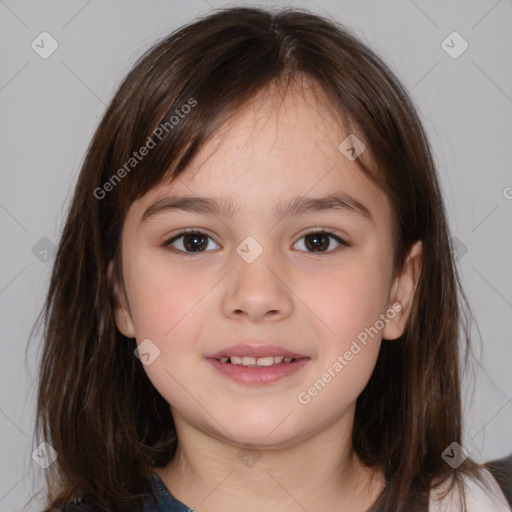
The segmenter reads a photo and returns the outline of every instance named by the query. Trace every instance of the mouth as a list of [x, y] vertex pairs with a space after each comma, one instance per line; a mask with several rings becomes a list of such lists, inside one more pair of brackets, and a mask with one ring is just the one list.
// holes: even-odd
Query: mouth
[[219, 352], [212, 354], [206, 358], [221, 375], [242, 384], [253, 385], [271, 384], [294, 374], [306, 366], [311, 358], [302, 354], [295, 353], [276, 345], [243, 344], [229, 347]]
[[247, 367], [251, 367], [258, 368], [275, 366], [295, 362], [297, 358], [278, 356], [265, 356], [261, 357], [241, 356], [232, 356], [228, 357], [223, 357], [216, 359], [218, 361], [224, 364], [241, 365]]

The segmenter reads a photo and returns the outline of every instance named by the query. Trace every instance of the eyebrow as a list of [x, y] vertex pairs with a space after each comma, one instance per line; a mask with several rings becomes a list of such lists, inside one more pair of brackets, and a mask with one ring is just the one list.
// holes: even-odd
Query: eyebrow
[[[339, 210], [360, 215], [371, 222], [375, 222], [368, 208], [348, 194], [343, 192], [333, 194], [323, 197], [316, 197], [296, 196], [288, 201], [276, 205], [274, 212], [277, 217], [283, 217], [287, 215], [301, 215], [301, 214], [334, 210]], [[166, 196], [148, 207], [141, 217], [140, 224], [144, 223], [156, 215], [172, 211], [179, 211], [228, 217], [233, 217], [239, 210], [231, 200], [224, 198], [190, 196]]]

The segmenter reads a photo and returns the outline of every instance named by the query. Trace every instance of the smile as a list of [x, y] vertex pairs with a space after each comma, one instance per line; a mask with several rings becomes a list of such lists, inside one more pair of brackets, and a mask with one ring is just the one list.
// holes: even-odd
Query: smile
[[257, 367], [255, 368], [274, 366], [272, 365], [288, 363], [295, 361], [295, 358], [278, 356], [250, 357], [252, 356], [231, 356], [229, 357], [222, 357], [218, 360], [222, 363], [230, 363], [234, 365], [242, 365], [248, 367]]
[[293, 358], [278, 356], [265, 356], [261, 357], [241, 356], [223, 356], [218, 359], [214, 358], [207, 358], [207, 361], [218, 371], [220, 375], [238, 383], [254, 386], [264, 385], [274, 383], [291, 376], [304, 368], [311, 359], [307, 357], [297, 359]]

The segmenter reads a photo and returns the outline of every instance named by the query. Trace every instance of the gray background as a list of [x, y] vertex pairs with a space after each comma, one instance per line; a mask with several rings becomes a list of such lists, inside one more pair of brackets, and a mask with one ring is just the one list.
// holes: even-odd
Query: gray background
[[[52, 243], [57, 245], [63, 218], [87, 145], [119, 81], [142, 52], [171, 30], [214, 8], [229, 5], [219, 0], [159, 1], [28, 1], [0, 0], [1, 67], [0, 72], [1, 158], [0, 217], [1, 243], [0, 274], [0, 314], [2, 329], [0, 416], [1, 449], [0, 478], [0, 511], [41, 510], [41, 503], [27, 501], [41, 484], [44, 471], [32, 458], [36, 359], [41, 343], [36, 336], [24, 361], [28, 336], [43, 302], [51, 268]], [[512, 4], [511, 0], [449, 1], [404, 0], [384, 1], [326, 1], [287, 3], [327, 14], [350, 27], [384, 59], [404, 83], [419, 108], [433, 147], [440, 174], [464, 285], [480, 329], [482, 343], [475, 337], [474, 356], [465, 389], [465, 449], [480, 463], [512, 453], [512, 340], [512, 276], [512, 187], [510, 146], [512, 139]], [[44, 60], [30, 46], [43, 30], [49, 32], [59, 45], [53, 54]], [[455, 30], [470, 44], [467, 50], [454, 60], [440, 45]], [[257, 5], [286, 5], [276, 2]]]

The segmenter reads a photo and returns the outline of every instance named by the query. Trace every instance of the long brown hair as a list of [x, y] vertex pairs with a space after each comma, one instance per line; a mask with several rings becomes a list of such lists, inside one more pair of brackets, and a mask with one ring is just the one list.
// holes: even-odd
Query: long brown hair
[[[132, 202], [162, 182], [177, 178], [208, 138], [257, 93], [276, 83], [289, 83], [305, 77], [326, 93], [342, 124], [361, 139], [368, 150], [355, 161], [388, 195], [394, 215], [394, 271], [400, 272], [413, 242], [423, 240], [423, 265], [412, 311], [404, 334], [396, 341], [384, 341], [371, 379], [357, 400], [352, 445], [365, 465], [383, 469], [387, 484], [372, 510], [387, 512], [426, 510], [430, 488], [440, 483], [461, 484], [461, 474], [476, 475], [481, 466], [468, 458], [455, 470], [442, 459], [442, 452], [453, 442], [462, 443], [459, 343], [463, 343], [468, 358], [469, 336], [462, 312], [465, 302], [453, 260], [445, 212], [431, 150], [417, 113], [405, 89], [381, 59], [340, 24], [298, 8], [273, 11], [251, 8], [230, 8], [217, 11], [175, 31], [144, 54], [122, 82], [97, 128], [81, 169], [55, 259], [44, 314], [44, 341], [39, 371], [36, 434], [56, 450], [59, 459], [46, 470], [49, 508], [66, 505], [79, 496], [106, 510], [115, 511], [139, 507], [149, 487], [151, 467], [165, 466], [175, 454], [177, 439], [169, 405], [154, 388], [134, 353], [136, 342], [120, 334], [114, 322], [112, 288], [106, 272], [110, 261], [115, 261], [114, 272], [123, 288], [120, 239], [125, 215]], [[151, 142], [156, 143], [142, 159], [132, 162], [133, 152]]]

